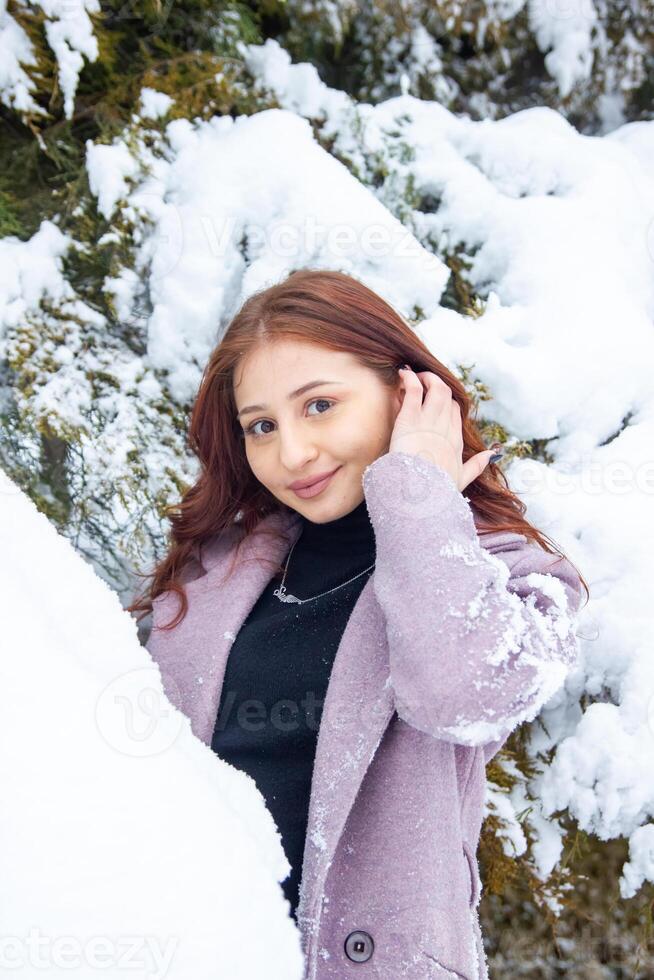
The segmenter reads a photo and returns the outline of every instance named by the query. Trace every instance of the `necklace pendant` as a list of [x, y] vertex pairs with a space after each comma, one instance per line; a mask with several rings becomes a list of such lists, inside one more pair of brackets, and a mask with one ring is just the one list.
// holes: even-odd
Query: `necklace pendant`
[[287, 594], [285, 586], [283, 585], [273, 591], [273, 595], [274, 595], [280, 599], [280, 601], [290, 603], [298, 603], [302, 602], [298, 598], [291, 594]]

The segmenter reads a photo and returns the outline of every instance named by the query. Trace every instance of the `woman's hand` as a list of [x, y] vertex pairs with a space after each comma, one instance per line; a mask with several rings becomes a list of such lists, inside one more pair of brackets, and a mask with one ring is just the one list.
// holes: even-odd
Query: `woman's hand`
[[388, 451], [399, 451], [421, 456], [445, 469], [452, 478], [459, 491], [463, 490], [487, 467], [490, 457], [498, 450], [494, 447], [476, 454], [464, 463], [462, 458], [463, 440], [460, 408], [457, 401], [453, 399], [451, 388], [434, 373], [429, 371], [415, 372], [409, 369], [399, 369], [404, 388], [404, 398], [396, 419]]

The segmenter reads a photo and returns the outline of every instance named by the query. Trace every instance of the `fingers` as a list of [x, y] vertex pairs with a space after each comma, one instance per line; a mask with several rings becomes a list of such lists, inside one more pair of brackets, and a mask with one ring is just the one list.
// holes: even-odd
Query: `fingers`
[[421, 407], [423, 399], [424, 388], [416, 372], [404, 369], [400, 369], [401, 379], [403, 381], [405, 389], [405, 397], [402, 406], [403, 409], [409, 408], [413, 409]]
[[464, 445], [461, 416], [461, 411], [459, 403], [453, 398], [451, 408], [451, 429], [453, 442], [458, 451], [462, 454]]
[[437, 421], [444, 423], [446, 430], [446, 437], [461, 459], [463, 454], [464, 444], [462, 425], [461, 407], [455, 398], [449, 385], [433, 372], [426, 371], [417, 373], [422, 382], [426, 385], [427, 391], [423, 405], [423, 409], [435, 406], [437, 411]]
[[416, 375], [421, 381], [425, 385], [427, 394], [434, 400], [439, 396], [443, 401], [448, 402], [452, 397], [452, 390], [440, 377], [433, 372], [425, 371], [421, 372], [416, 372]]
[[426, 371], [416, 373], [426, 387], [426, 393], [423, 405], [424, 408], [436, 407], [439, 416], [443, 416], [450, 431], [449, 435], [453, 444], [463, 449], [463, 441], [460, 405], [453, 396], [452, 389], [439, 376], [432, 372]]
[[479, 476], [484, 471], [488, 464], [490, 455], [486, 449], [472, 457], [463, 464], [461, 471], [461, 484], [459, 489], [463, 490]]
[[419, 379], [419, 374], [410, 369], [400, 369], [401, 378], [408, 390], [418, 391], [423, 392], [423, 387]]
[[446, 382], [433, 372], [427, 371], [415, 372], [411, 370], [401, 369], [401, 376], [405, 386], [405, 391], [410, 395], [410, 407], [423, 412], [428, 411], [434, 423], [438, 425], [442, 435], [462, 454], [464, 446], [460, 405], [453, 396], [452, 390]]

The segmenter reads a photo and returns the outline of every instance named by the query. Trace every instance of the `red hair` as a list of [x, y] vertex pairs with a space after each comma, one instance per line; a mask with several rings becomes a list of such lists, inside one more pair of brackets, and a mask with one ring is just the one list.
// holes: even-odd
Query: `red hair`
[[[252, 294], [233, 317], [223, 337], [208, 359], [193, 408], [187, 443], [201, 464], [200, 477], [184, 494], [180, 502], [165, 509], [171, 525], [168, 552], [155, 566], [149, 587], [126, 609], [148, 615], [154, 599], [165, 591], [177, 593], [181, 607], [175, 619], [164, 628], [173, 629], [186, 615], [188, 604], [181, 575], [194, 559], [201, 564], [201, 549], [207, 542], [231, 528], [238, 546], [262, 518], [274, 512], [292, 512], [253, 476], [245, 453], [242, 429], [236, 418], [233, 378], [238, 362], [259, 344], [282, 338], [314, 343], [332, 350], [352, 353], [391, 390], [397, 390], [399, 365], [406, 362], [416, 371], [431, 371], [449, 386], [460, 409], [463, 439], [463, 462], [487, 448], [471, 415], [472, 402], [461, 382], [430, 352], [407, 323], [384, 299], [353, 277], [338, 271], [304, 269], [292, 272], [284, 281]], [[555, 544], [523, 517], [527, 506], [510, 490], [505, 476], [497, 464], [489, 464], [465, 489], [479, 534], [500, 530], [518, 532], [550, 553], [565, 557]], [[589, 597], [588, 587], [580, 574], [580, 579]]]

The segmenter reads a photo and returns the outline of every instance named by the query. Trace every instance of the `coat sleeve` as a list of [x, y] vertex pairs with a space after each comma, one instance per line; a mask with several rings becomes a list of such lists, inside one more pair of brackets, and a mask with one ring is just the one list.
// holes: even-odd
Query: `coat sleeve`
[[398, 716], [413, 727], [446, 741], [484, 748], [487, 762], [515, 727], [533, 718], [561, 685], [578, 655], [574, 616], [581, 601], [582, 585], [571, 563], [542, 549], [522, 535], [505, 531], [479, 536], [470, 505], [445, 469], [417, 455], [394, 451], [379, 457], [363, 471], [363, 487], [376, 541], [375, 594], [384, 615], [389, 648], [390, 674]]

